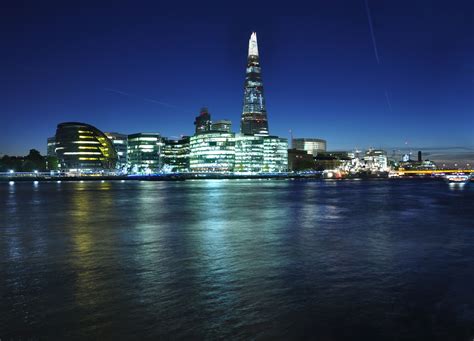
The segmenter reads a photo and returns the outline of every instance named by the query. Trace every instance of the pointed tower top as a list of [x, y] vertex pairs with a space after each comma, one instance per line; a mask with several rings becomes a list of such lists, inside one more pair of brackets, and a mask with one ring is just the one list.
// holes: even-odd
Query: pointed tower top
[[249, 46], [248, 55], [251, 56], [258, 56], [258, 52], [257, 37], [256, 32], [253, 32], [249, 40]]

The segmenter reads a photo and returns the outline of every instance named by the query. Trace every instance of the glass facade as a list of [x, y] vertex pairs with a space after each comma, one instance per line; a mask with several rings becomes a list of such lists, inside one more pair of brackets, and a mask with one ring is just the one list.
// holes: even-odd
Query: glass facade
[[47, 140], [47, 156], [51, 157], [55, 157], [56, 155], [55, 149], [56, 147], [56, 138], [54, 135], [53, 137], [49, 137]]
[[314, 138], [296, 138], [292, 140], [292, 148], [305, 151], [309, 154], [311, 154], [316, 157], [318, 153], [326, 152], [327, 147], [326, 142], [326, 140]]
[[185, 136], [178, 140], [168, 139], [164, 139], [163, 152], [163, 170], [170, 172], [189, 172], [190, 154], [190, 137]]
[[127, 152], [128, 156], [128, 163], [131, 173], [138, 174], [150, 174], [160, 171], [162, 164], [162, 155], [163, 139], [159, 133], [139, 133], [128, 135], [128, 148]]
[[263, 85], [260, 66], [256, 33], [253, 32], [249, 41], [249, 46], [247, 63], [246, 76], [244, 87], [244, 91], [243, 110], [241, 118], [241, 133], [245, 135], [264, 134], [268, 134], [268, 126], [267, 115], [264, 97]]
[[232, 172], [234, 168], [235, 158], [235, 133], [219, 132], [211, 132], [196, 134], [190, 138], [190, 168], [192, 172], [202, 172], [206, 173], [219, 172]]
[[235, 164], [235, 172], [254, 173], [261, 172], [263, 167], [264, 155], [264, 139], [260, 136], [238, 135], [235, 142], [236, 147]]
[[280, 138], [276, 136], [269, 136], [264, 138], [264, 153], [263, 172], [286, 172], [288, 169], [288, 141], [284, 138]]
[[127, 152], [128, 136], [124, 134], [121, 134], [113, 132], [105, 133], [105, 135], [112, 141], [118, 157], [117, 169], [123, 170], [125, 171], [127, 167]]
[[286, 139], [274, 136], [256, 135], [252, 136], [244, 135], [237, 135], [235, 139], [235, 164], [234, 171], [240, 173], [265, 173], [286, 172], [288, 167], [288, 156], [287, 152], [288, 144]]
[[103, 132], [92, 126], [87, 124], [75, 122], [67, 122], [58, 124], [55, 139], [56, 143], [55, 152], [58, 158], [60, 167], [65, 170], [83, 172], [91, 172], [114, 169], [118, 160], [115, 149], [110, 141]]

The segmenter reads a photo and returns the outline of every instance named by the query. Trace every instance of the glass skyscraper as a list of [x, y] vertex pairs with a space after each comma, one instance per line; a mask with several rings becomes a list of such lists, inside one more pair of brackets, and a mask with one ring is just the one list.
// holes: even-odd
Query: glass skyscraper
[[263, 90], [263, 86], [259, 61], [259, 57], [256, 32], [252, 32], [249, 42], [248, 56], [244, 92], [243, 110], [241, 118], [241, 133], [245, 135], [264, 134], [268, 134], [268, 123]]

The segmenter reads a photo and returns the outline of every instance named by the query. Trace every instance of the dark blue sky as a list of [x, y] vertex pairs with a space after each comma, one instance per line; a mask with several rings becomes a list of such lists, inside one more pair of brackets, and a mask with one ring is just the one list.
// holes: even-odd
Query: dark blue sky
[[341, 1], [314, 1], [311, 6], [297, 3], [281, 7], [262, 2], [257, 5], [243, 2], [232, 7], [219, 7], [200, 1], [193, 7], [183, 1], [164, 5], [157, 1], [112, 2], [100, 5], [84, 2], [11, 1], [1, 9], [0, 100], [1, 107], [0, 154], [26, 154], [30, 147], [45, 151], [46, 137], [54, 135], [57, 122], [80, 121], [92, 124], [102, 130], [128, 133], [154, 131], [170, 136], [193, 133], [193, 121], [201, 106], [207, 105], [214, 119], [232, 119], [234, 132], [239, 130], [248, 40], [252, 31], [257, 31], [269, 121], [270, 133], [289, 137], [288, 130], [292, 129], [295, 137], [316, 137], [328, 139], [328, 149], [404, 146], [408, 140], [409, 145], [420, 147], [474, 146], [474, 1], [368, 1], [373, 29], [372, 37], [365, 0]]

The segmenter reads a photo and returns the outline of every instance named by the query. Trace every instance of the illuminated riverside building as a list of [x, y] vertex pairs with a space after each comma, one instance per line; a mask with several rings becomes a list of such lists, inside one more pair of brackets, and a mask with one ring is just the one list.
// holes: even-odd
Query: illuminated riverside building
[[134, 134], [128, 135], [128, 147], [127, 151], [128, 157], [128, 162], [131, 172], [131, 173], [148, 174], [158, 172], [162, 166], [162, 155], [163, 139], [159, 133], [138, 133]]
[[105, 134], [111, 141], [116, 151], [118, 158], [117, 168], [122, 170], [126, 169], [127, 165], [127, 142], [128, 138], [127, 135], [113, 132], [106, 132]]
[[169, 172], [189, 172], [190, 152], [190, 137], [186, 136], [178, 140], [168, 139], [164, 139], [163, 152], [163, 169]]
[[274, 136], [260, 135], [251, 136], [224, 132], [211, 131], [202, 134], [198, 134], [190, 138], [190, 167], [191, 171], [205, 173], [224, 172], [247, 173], [267, 173], [286, 172], [288, 167], [288, 156], [287, 152], [288, 144], [286, 139]]
[[292, 148], [305, 151], [309, 154], [313, 154], [312, 155], [317, 157], [318, 153], [322, 153], [326, 152], [326, 140], [314, 138], [294, 138], [296, 139], [292, 139]]
[[287, 139], [274, 136], [264, 136], [264, 148], [263, 152], [264, 154], [262, 171], [265, 172], [275, 173], [276, 172], [286, 172], [288, 169], [288, 143]]
[[69, 171], [86, 172], [93, 172], [114, 169], [118, 160], [115, 149], [111, 142], [103, 132], [92, 126], [87, 124], [76, 122], [68, 122], [58, 124], [55, 138], [56, 143], [55, 152], [61, 168]]
[[221, 132], [207, 131], [195, 135], [190, 138], [190, 170], [193, 172], [211, 173], [218, 172], [232, 172], [234, 168], [235, 158], [235, 134], [228, 132]]
[[261, 68], [259, 62], [259, 54], [258, 50], [257, 37], [255, 32], [252, 32], [249, 43], [244, 93], [243, 110], [241, 117], [241, 123], [240, 132], [245, 135], [264, 134], [268, 134], [268, 125], [266, 108], [265, 103], [261, 73]]
[[263, 173], [286, 172], [288, 167], [288, 154], [287, 152], [288, 144], [286, 139], [274, 136], [260, 135], [255, 135], [251, 136], [247, 135], [237, 135], [235, 138], [235, 164], [234, 171], [238, 173]]

